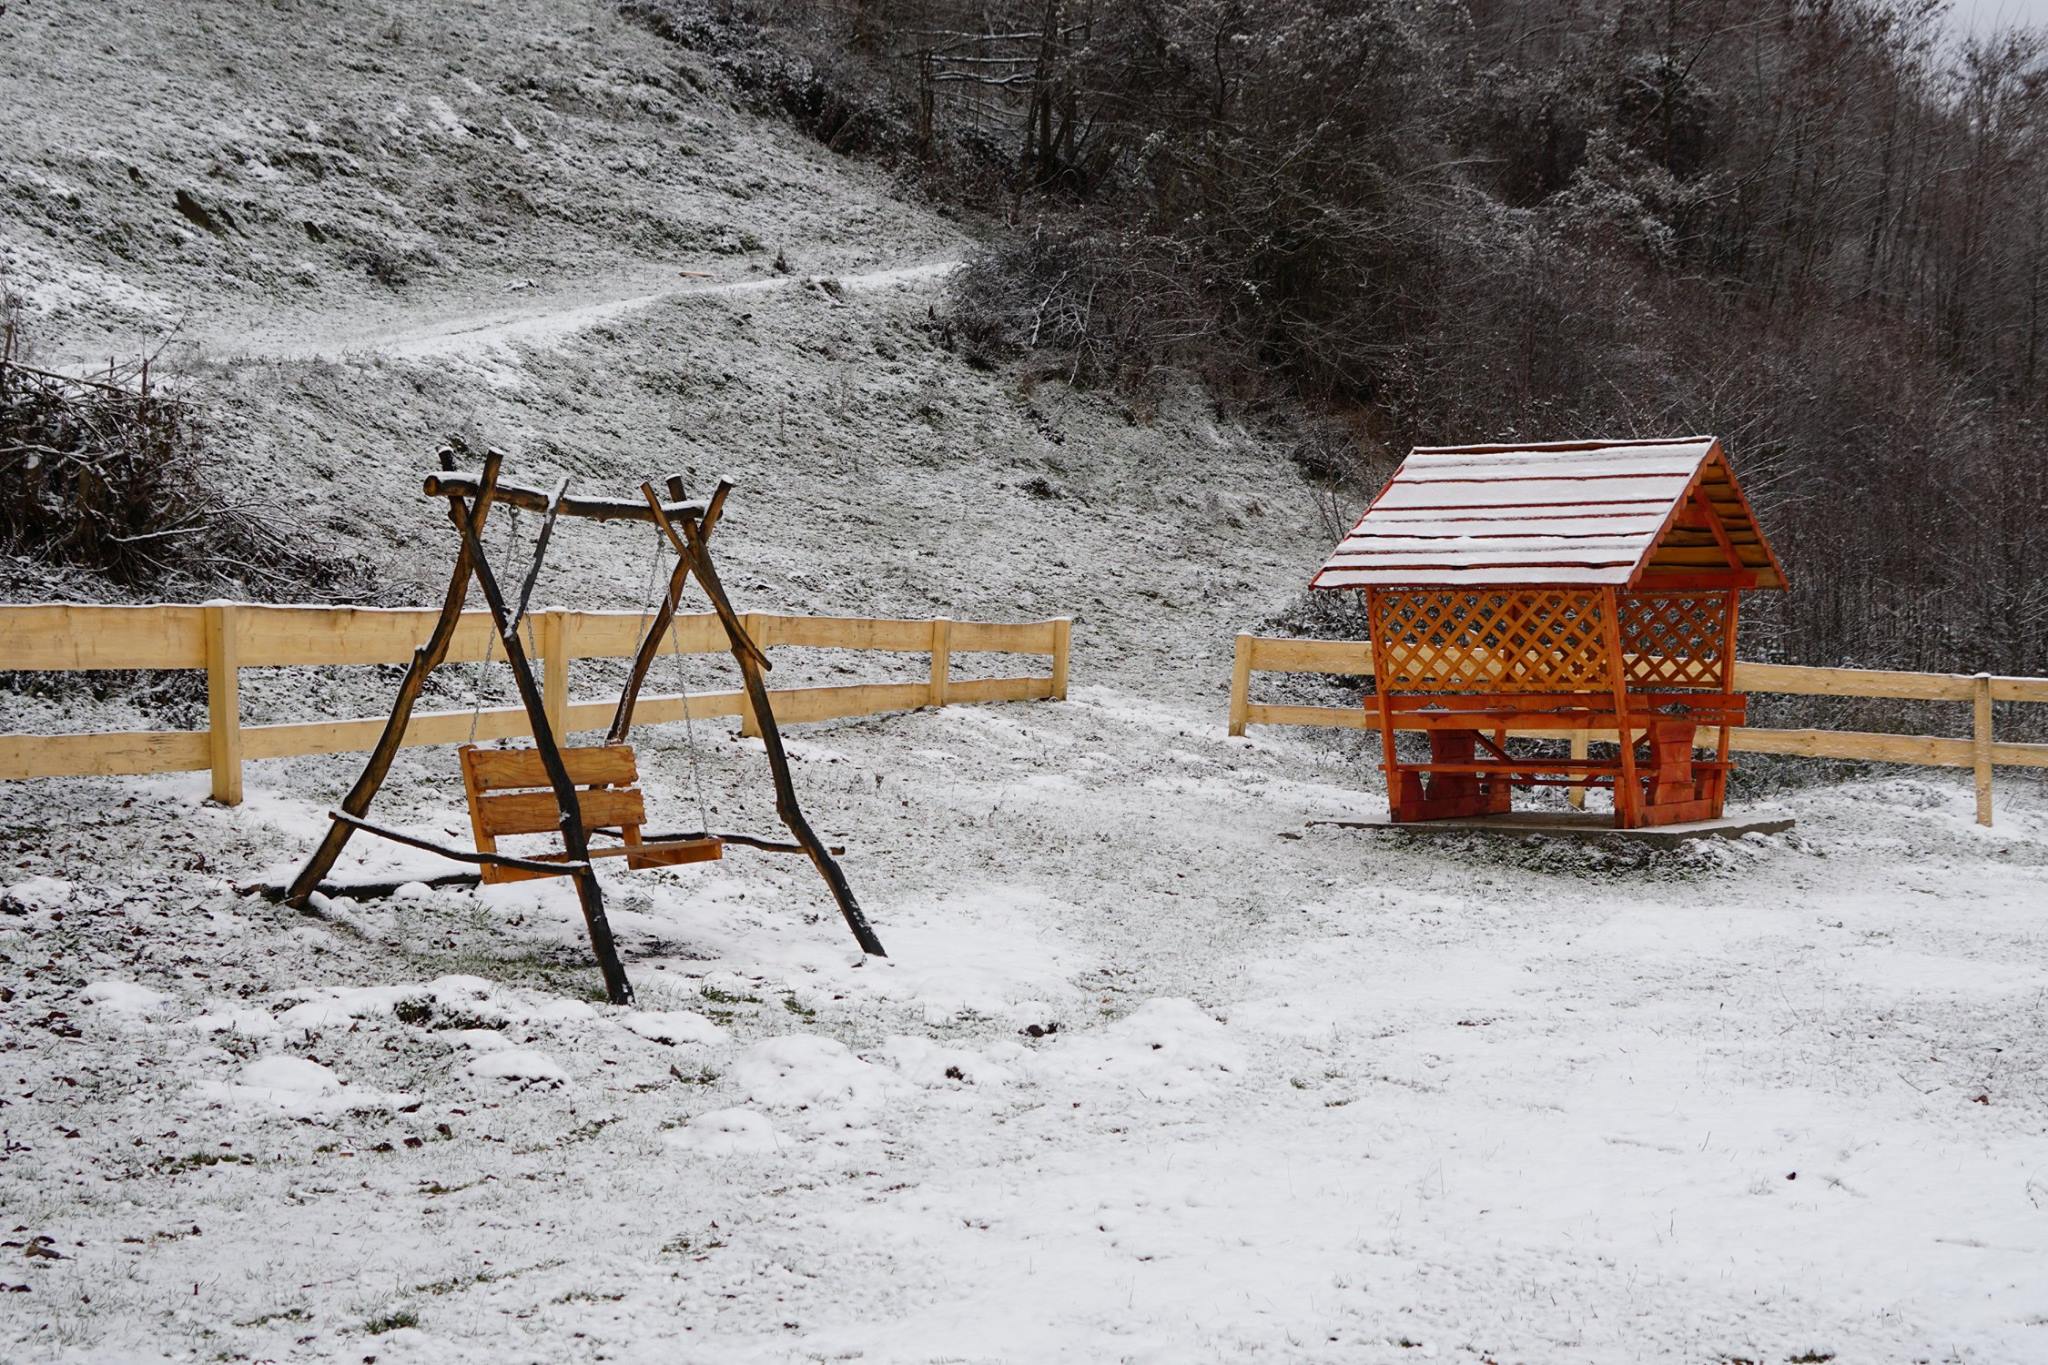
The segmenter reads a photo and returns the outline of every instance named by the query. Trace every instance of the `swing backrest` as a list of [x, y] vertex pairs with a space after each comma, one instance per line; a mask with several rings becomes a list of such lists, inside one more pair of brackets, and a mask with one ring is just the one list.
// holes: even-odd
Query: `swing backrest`
[[[532, 748], [492, 749], [463, 745], [460, 755], [477, 850], [496, 853], [496, 840], [506, 835], [560, 834], [560, 811], [539, 753]], [[625, 844], [638, 844], [645, 815], [634, 750], [628, 744], [565, 748], [560, 751], [571, 782], [579, 788], [578, 800], [586, 830], [618, 829]], [[485, 864], [481, 871], [484, 882], [517, 881], [548, 874]], [[540, 854], [543, 862], [563, 855]]]

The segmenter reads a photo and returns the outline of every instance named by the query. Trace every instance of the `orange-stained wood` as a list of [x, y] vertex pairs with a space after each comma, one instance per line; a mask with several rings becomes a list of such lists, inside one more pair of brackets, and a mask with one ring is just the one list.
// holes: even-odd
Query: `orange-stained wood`
[[[722, 857], [722, 841], [715, 837], [643, 841], [644, 798], [637, 786], [637, 761], [630, 745], [615, 744], [562, 749], [562, 759], [573, 783], [579, 786], [578, 805], [586, 831], [618, 830], [619, 845], [590, 848], [591, 859], [624, 857], [632, 870], [714, 860]], [[476, 845], [480, 852], [497, 852], [497, 839], [502, 836], [559, 833], [561, 816], [537, 753], [530, 749], [486, 749], [466, 744], [459, 752]], [[551, 875], [542, 871], [486, 865], [480, 873], [486, 883], [519, 881]], [[565, 861], [565, 853], [536, 854], [534, 862]]]

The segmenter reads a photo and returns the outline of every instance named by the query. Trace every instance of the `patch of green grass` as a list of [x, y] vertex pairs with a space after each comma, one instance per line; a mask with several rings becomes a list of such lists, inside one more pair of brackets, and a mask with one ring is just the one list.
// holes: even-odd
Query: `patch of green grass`
[[702, 986], [700, 993], [704, 1000], [715, 1005], [758, 1004], [763, 1003], [760, 998], [752, 995], [729, 992], [709, 984]]
[[815, 1020], [817, 1016], [817, 1011], [801, 1003], [793, 993], [784, 996], [783, 1001], [784, 1008], [790, 1013], [806, 1020]]
[[398, 1330], [418, 1327], [420, 1320], [417, 1313], [410, 1309], [399, 1309], [365, 1322], [362, 1330], [368, 1334], [376, 1335]]

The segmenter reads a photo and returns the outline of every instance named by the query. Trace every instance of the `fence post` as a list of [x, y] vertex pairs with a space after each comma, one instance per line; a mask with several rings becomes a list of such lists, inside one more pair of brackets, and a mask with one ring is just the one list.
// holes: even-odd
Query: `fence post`
[[[746, 691], [742, 689], [740, 720], [741, 724], [740, 733], [742, 737], [759, 738], [762, 734], [762, 728], [754, 712], [751, 700]], [[742, 627], [748, 637], [759, 643], [759, 636], [754, 613], [749, 612], [740, 615]]]
[[937, 617], [931, 623], [929, 705], [940, 708], [946, 704], [950, 670], [950, 618]]
[[[1589, 757], [1590, 744], [1588, 733], [1583, 730], [1576, 730], [1570, 733], [1569, 742], [1570, 757], [1574, 760], [1585, 760]], [[1567, 794], [1568, 803], [1575, 809], [1583, 809], [1586, 801], [1586, 786], [1582, 780], [1571, 784]]]
[[543, 711], [558, 740], [564, 739], [571, 661], [567, 647], [568, 633], [565, 610], [554, 608], [536, 613], [538, 620], [538, 645], [544, 661], [543, 684]]
[[1249, 705], [1249, 684], [1252, 660], [1253, 637], [1245, 632], [1236, 635], [1229, 712], [1228, 734], [1233, 737], [1245, 736], [1248, 721]]
[[1054, 621], [1054, 646], [1052, 656], [1051, 699], [1061, 701], [1067, 700], [1068, 689], [1072, 618], [1063, 616]]
[[1993, 739], [1993, 711], [1990, 673], [1978, 673], [1973, 680], [1973, 762], [1976, 802], [1976, 822], [1987, 828], [1993, 824], [1993, 778], [1992, 761]]
[[243, 801], [242, 762], [242, 741], [239, 716], [238, 641], [237, 611], [233, 604], [217, 600], [205, 606], [205, 622], [211, 799], [220, 805], [237, 806]]

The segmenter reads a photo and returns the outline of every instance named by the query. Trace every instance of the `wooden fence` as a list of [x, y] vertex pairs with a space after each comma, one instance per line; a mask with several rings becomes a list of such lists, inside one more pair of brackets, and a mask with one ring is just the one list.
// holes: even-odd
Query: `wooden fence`
[[[435, 623], [435, 610], [210, 604], [191, 606], [0, 606], [0, 669], [28, 671], [204, 669], [207, 676], [209, 726], [201, 731], [138, 731], [86, 734], [0, 734], [0, 779], [212, 770], [212, 796], [226, 805], [242, 800], [242, 764], [249, 760], [369, 750], [385, 726], [386, 716], [256, 725], [241, 720], [239, 673], [248, 668], [407, 663]], [[929, 673], [915, 682], [774, 688], [769, 697], [778, 723], [801, 722], [955, 703], [1062, 698], [1066, 696], [1071, 622], [1063, 618], [1018, 624], [959, 621], [816, 617], [747, 612], [741, 618], [758, 644], [927, 654]], [[545, 661], [542, 682], [546, 709], [560, 734], [607, 727], [617, 700], [570, 701], [570, 664], [577, 659], [621, 659], [633, 656], [647, 621], [640, 613], [543, 610], [529, 613], [534, 652]], [[407, 747], [527, 734], [527, 714], [516, 706], [414, 713], [405, 738]], [[635, 721], [660, 722], [691, 717], [738, 716], [744, 733], [759, 733], [742, 691], [641, 696]], [[1050, 656], [1049, 674], [962, 680], [950, 677], [954, 654], [983, 652]], [[692, 654], [723, 654], [729, 645], [714, 615], [678, 616], [673, 647]], [[493, 640], [487, 612], [466, 612], [446, 655], [449, 663], [481, 660]]]
[[[2048, 767], [2048, 743], [1999, 743], [1993, 737], [1993, 702], [2048, 703], [2048, 679], [1805, 667], [1737, 662], [1734, 687], [1741, 692], [1957, 702], [1973, 706], [1973, 734], [1967, 739], [1852, 731], [1736, 727], [1730, 731], [1730, 748], [1734, 751], [1974, 769], [1979, 824], [1992, 824], [1992, 774], [1995, 766]], [[1261, 704], [1251, 700], [1251, 674], [1261, 672], [1370, 676], [1373, 671], [1371, 646], [1367, 642], [1310, 640], [1240, 634], [1236, 640], [1228, 733], [1241, 737], [1249, 724], [1317, 726], [1378, 730], [1378, 714], [1362, 706], [1342, 707]], [[1614, 741], [1612, 731], [1572, 734], [1572, 756], [1583, 758], [1588, 740]], [[1704, 727], [1699, 733], [1703, 748], [1717, 743], [1717, 731]], [[1556, 738], [1556, 732], [1511, 731], [1516, 736]], [[1583, 804], [1583, 789], [1573, 789], [1573, 804]]]

